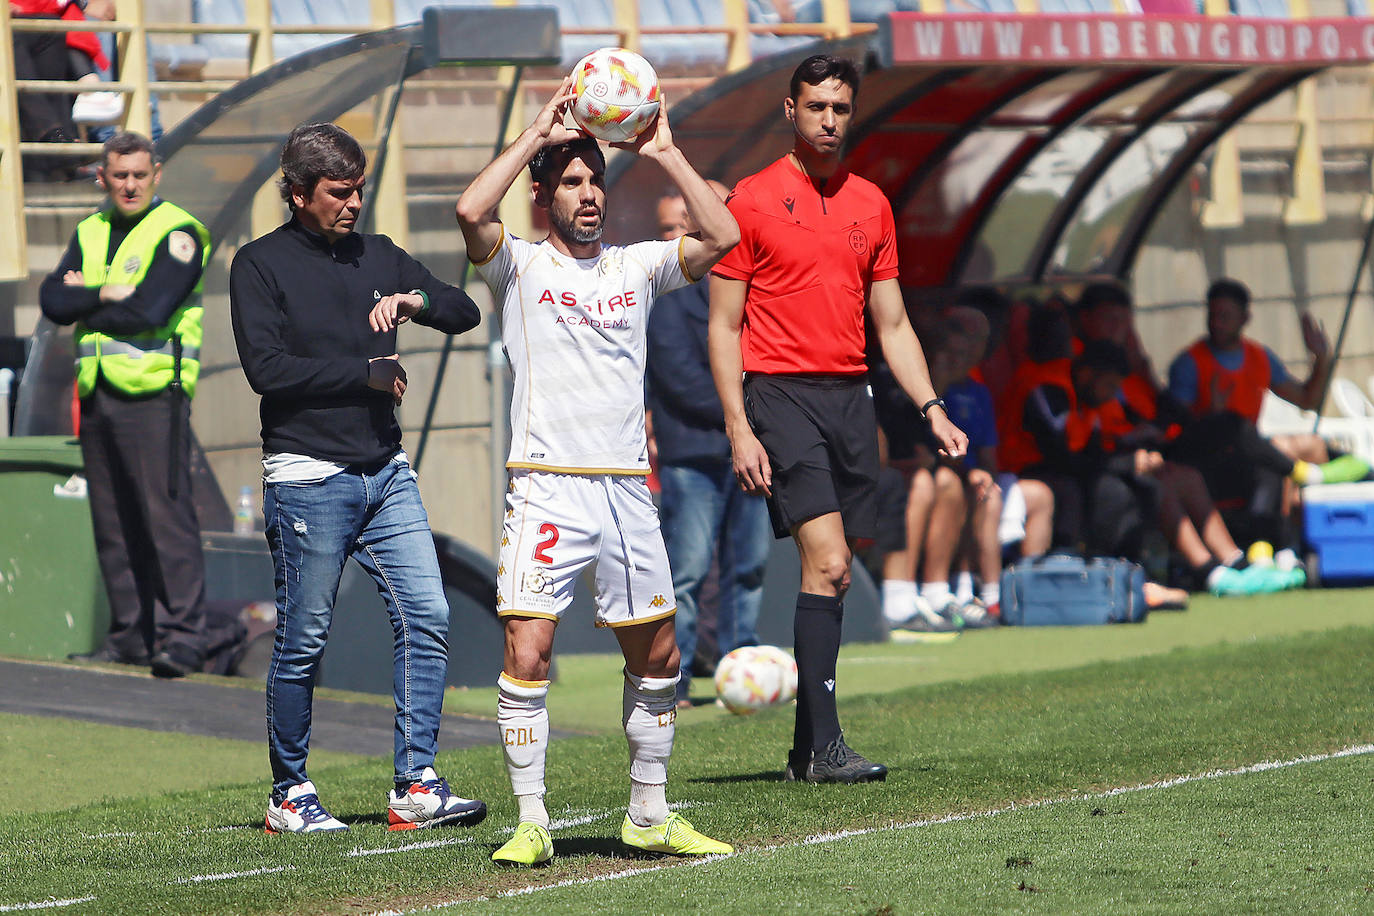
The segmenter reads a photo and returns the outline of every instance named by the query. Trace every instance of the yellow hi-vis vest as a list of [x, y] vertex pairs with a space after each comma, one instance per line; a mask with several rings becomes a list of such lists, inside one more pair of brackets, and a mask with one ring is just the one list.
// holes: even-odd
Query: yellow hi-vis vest
[[[77, 323], [75, 333], [78, 396], [85, 397], [93, 390], [100, 374], [116, 389], [131, 395], [154, 394], [167, 388], [174, 381], [174, 338], [179, 337], [182, 345], [180, 380], [187, 398], [193, 396], [199, 371], [202, 336], [202, 276], [165, 325], [144, 334], [118, 337], [107, 335]], [[125, 238], [108, 267], [106, 259], [111, 231], [111, 210], [106, 209], [83, 220], [77, 228], [77, 240], [82, 253], [82, 272], [87, 288], [108, 285], [137, 285], [142, 281], [160, 243], [176, 229], [190, 224], [200, 239], [202, 250], [202, 272], [210, 253], [209, 231], [191, 215], [173, 204], [164, 201], [151, 208]]]

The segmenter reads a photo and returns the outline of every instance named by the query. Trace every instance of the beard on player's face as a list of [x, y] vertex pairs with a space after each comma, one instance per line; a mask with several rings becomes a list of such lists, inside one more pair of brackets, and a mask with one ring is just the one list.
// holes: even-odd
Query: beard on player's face
[[[604, 232], [604, 212], [602, 208], [579, 201], [568, 203], [556, 200], [548, 212], [551, 226], [564, 240], [580, 244], [588, 244], [600, 240]], [[580, 222], [579, 217], [593, 210], [596, 216], [594, 225]]]

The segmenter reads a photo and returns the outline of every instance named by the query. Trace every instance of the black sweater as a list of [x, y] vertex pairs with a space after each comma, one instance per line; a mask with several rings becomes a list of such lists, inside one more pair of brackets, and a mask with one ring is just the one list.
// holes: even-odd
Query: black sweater
[[238, 250], [229, 274], [232, 322], [240, 360], [251, 387], [262, 396], [260, 411], [265, 452], [288, 452], [346, 464], [377, 466], [399, 451], [401, 438], [391, 394], [368, 387], [369, 359], [396, 354], [396, 332], [374, 333], [367, 318], [380, 297], [422, 290], [429, 304], [413, 321], [453, 335], [478, 326], [480, 309], [462, 290], [442, 282], [385, 236], [353, 233], [332, 245], [293, 220]]

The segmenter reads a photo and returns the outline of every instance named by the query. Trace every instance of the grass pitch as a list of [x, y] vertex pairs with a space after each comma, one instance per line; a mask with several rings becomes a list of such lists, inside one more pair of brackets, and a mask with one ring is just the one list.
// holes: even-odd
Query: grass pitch
[[[64, 779], [25, 742], [5, 741], [5, 770], [47, 803], [42, 812], [0, 815], [0, 909], [47, 903], [57, 913], [369, 913], [437, 907], [446, 912], [789, 912], [853, 913], [1082, 912], [1362, 912], [1374, 907], [1374, 872], [1367, 859], [1374, 828], [1374, 752], [1314, 761], [1258, 772], [1225, 772], [1181, 784], [1105, 794], [1114, 789], [1359, 747], [1374, 741], [1374, 608], [1361, 592], [1290, 596], [1272, 615], [1309, 628], [1336, 609], [1364, 623], [1336, 631], [1240, 638], [1263, 602], [1202, 603], [1187, 615], [1155, 615], [1145, 627], [968, 634], [957, 646], [972, 659], [983, 636], [985, 652], [1026, 671], [943, 678], [929, 676], [943, 664], [914, 662], [933, 650], [893, 646], [848, 648], [842, 718], [853, 746], [893, 768], [887, 784], [847, 787], [783, 784], [778, 776], [792, 726], [789, 708], [739, 719], [697, 709], [683, 716], [668, 795], [701, 830], [737, 843], [737, 855], [696, 865], [625, 857], [615, 841], [627, 794], [623, 736], [609, 734], [557, 741], [550, 750], [549, 801], [558, 856], [550, 867], [532, 871], [499, 871], [488, 859], [513, 825], [514, 809], [497, 747], [442, 754], [439, 766], [459, 791], [487, 798], [493, 815], [473, 831], [386, 832], [384, 809], [390, 759], [336, 762], [313, 773], [328, 807], [355, 827], [347, 836], [275, 837], [261, 833], [266, 776], [186, 792], [158, 773], [185, 768], [174, 747], [129, 787], [143, 795], [64, 809]], [[852, 663], [855, 658], [899, 659], [906, 653], [917, 684], [859, 696], [862, 676], [889, 663]], [[1207, 627], [1211, 614], [1232, 616], [1229, 633], [1196, 648], [1170, 648], [1152, 627]], [[1070, 645], [1094, 633], [1101, 661], [1037, 671], [1056, 639]], [[618, 721], [618, 690], [582, 699], [603, 718]], [[582, 697], [570, 668], [557, 691]]]

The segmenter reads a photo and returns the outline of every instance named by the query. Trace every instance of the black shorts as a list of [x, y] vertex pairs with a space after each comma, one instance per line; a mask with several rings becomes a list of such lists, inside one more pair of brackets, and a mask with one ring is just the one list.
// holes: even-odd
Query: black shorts
[[879, 469], [874, 401], [864, 376], [749, 375], [744, 384], [746, 416], [767, 453], [772, 469], [772, 495], [767, 502], [776, 537], [788, 537], [794, 525], [831, 512], [840, 512], [847, 538], [873, 538], [877, 529], [876, 485]]

